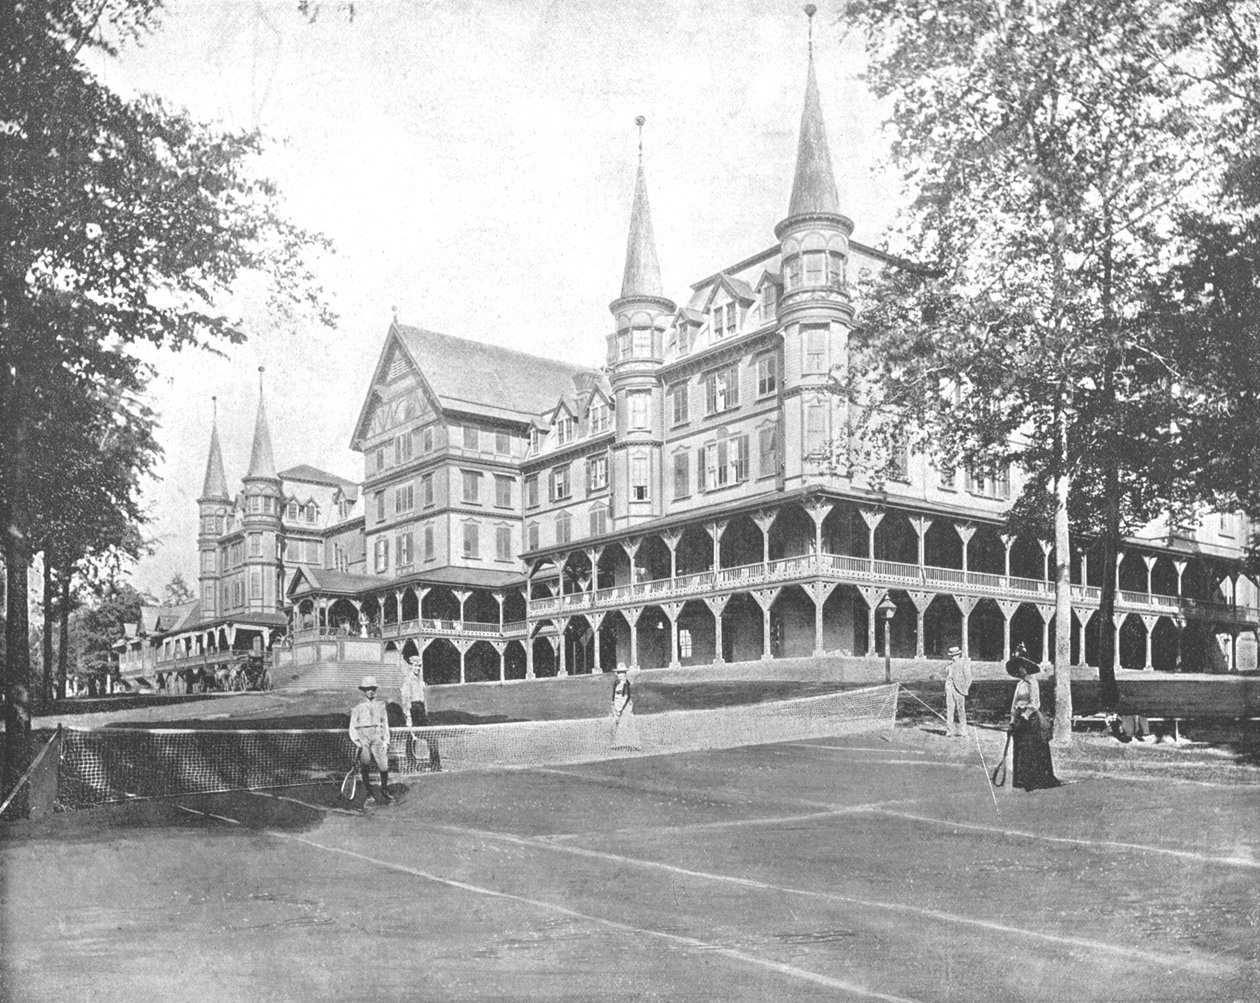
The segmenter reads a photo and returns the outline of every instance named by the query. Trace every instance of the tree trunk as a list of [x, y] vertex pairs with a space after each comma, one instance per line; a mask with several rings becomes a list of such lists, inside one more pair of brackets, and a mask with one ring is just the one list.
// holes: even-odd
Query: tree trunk
[[60, 585], [61, 589], [60, 614], [60, 640], [58, 650], [58, 669], [57, 678], [59, 699], [67, 699], [68, 675], [68, 660], [70, 643], [69, 630], [71, 579], [71, 569], [66, 569], [63, 573]]
[[40, 696], [37, 702], [41, 707], [47, 708], [52, 697], [53, 627], [54, 588], [51, 556], [46, 545], [43, 554], [43, 584], [42, 667], [43, 676]]
[[1098, 633], [1098, 662], [1101, 704], [1105, 711], [1115, 713], [1119, 704], [1119, 694], [1115, 671], [1118, 663], [1118, 633], [1114, 616], [1117, 594], [1117, 560], [1120, 538], [1120, 490], [1118, 470], [1114, 460], [1109, 460], [1105, 476], [1104, 525], [1102, 541], [1102, 568], [1103, 574], [1100, 597]]
[[[7, 493], [7, 509], [3, 526], [6, 585], [6, 648], [4, 690], [4, 735], [3, 790], [6, 797], [16, 786], [32, 758], [30, 691], [31, 684], [27, 576], [30, 560], [29, 524], [26, 495], [28, 435], [29, 431], [26, 380], [15, 359], [0, 358], [0, 434], [5, 436], [4, 448], [0, 452], [6, 462], [3, 472]], [[8, 810], [17, 817], [26, 817], [29, 809], [27, 794], [20, 792]]]
[[1056, 446], [1058, 468], [1054, 480], [1056, 502], [1054, 522], [1055, 536], [1056, 583], [1055, 592], [1055, 700], [1054, 741], [1056, 745], [1066, 746], [1071, 744], [1072, 701], [1071, 696], [1071, 627], [1072, 623], [1070, 526], [1068, 516], [1068, 502], [1070, 490], [1067, 449], [1067, 411], [1061, 407], [1058, 416], [1058, 431]]

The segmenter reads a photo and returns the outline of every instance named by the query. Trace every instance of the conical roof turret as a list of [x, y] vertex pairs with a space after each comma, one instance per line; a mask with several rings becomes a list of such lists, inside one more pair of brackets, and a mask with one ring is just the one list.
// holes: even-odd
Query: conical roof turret
[[[625, 266], [620, 298], [664, 296], [654, 238], [642, 152], [642, 146], [640, 141], [638, 169], [627, 246]], [[635, 122], [642, 128], [643, 121], [641, 116]]]
[[275, 467], [265, 405], [260, 379], [260, 394], [249, 467], [245, 479], [260, 479], [279, 480]]
[[805, 101], [801, 120], [795, 173], [788, 214], [788, 218], [800, 215], [815, 214], [840, 215], [839, 200], [829, 149], [811, 52], [809, 57]]
[[227, 486], [219, 437], [217, 429], [217, 415], [212, 424], [212, 428], [210, 446], [201, 498], [205, 500], [214, 499], [228, 500], [230, 497]]

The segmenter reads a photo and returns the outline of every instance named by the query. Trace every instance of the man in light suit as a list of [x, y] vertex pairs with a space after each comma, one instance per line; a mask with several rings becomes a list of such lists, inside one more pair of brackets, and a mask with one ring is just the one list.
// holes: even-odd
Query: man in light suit
[[[961, 649], [957, 646], [953, 646], [948, 649], [949, 661], [946, 671], [945, 684], [946, 710], [946, 733], [948, 737], [960, 737], [965, 735], [966, 723], [966, 714], [965, 705], [972, 681], [970, 661], [962, 655]], [[957, 729], [954, 728], [957, 719]]]

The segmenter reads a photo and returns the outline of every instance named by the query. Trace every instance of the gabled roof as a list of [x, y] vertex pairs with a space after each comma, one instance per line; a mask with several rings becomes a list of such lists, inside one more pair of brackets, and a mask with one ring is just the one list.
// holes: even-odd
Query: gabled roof
[[199, 619], [200, 603], [194, 600], [186, 603], [175, 605], [142, 605], [140, 612], [140, 633], [149, 635], [169, 633]]
[[[389, 587], [393, 580], [377, 576], [356, 574], [330, 569], [310, 567], [300, 567], [295, 573], [286, 592], [290, 598], [300, 591], [350, 595], [369, 590], [377, 590]], [[307, 585], [306, 589], [299, 589], [303, 585]]]
[[348, 490], [357, 491], [357, 483], [344, 478], [327, 472], [308, 464], [300, 464], [279, 472], [278, 477], [287, 482], [301, 482], [333, 487], [344, 491]]
[[781, 289], [782, 287], [782, 278], [780, 274], [769, 270], [765, 270], [754, 288], [759, 291], [767, 284], [772, 284]]
[[757, 297], [752, 287], [742, 280], [731, 277], [723, 273], [717, 276], [717, 280], [710, 289], [707, 296], [704, 300], [704, 310], [707, 311], [711, 305], [719, 289], [725, 289], [731, 298], [746, 305], [754, 301]]
[[515, 413], [522, 422], [552, 409], [562, 393], [573, 390], [577, 375], [598, 371], [501, 347], [395, 323], [391, 328], [429, 384], [442, 407], [449, 410]]

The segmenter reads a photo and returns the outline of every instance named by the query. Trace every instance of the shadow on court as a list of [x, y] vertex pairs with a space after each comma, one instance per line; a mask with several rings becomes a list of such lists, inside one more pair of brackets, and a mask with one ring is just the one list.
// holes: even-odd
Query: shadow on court
[[1031, 794], [990, 789], [986, 770], [995, 764], [1006, 736], [982, 729], [973, 740], [949, 740], [905, 724], [886, 737], [876, 734], [558, 768], [439, 774], [410, 779], [399, 804], [358, 811], [341, 802], [333, 782], [268, 792], [159, 799], [0, 828], [0, 865], [5, 876], [0, 997], [25, 999], [268, 998], [851, 1000], [1230, 1000], [1260, 997], [1257, 888], [1260, 884], [1260, 773], [1225, 761], [1214, 749], [1135, 749], [1084, 737], [1055, 763], [1069, 786]]

